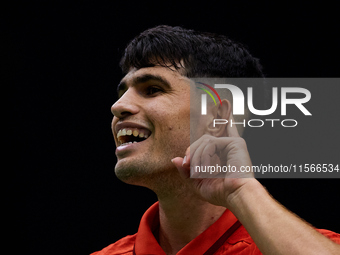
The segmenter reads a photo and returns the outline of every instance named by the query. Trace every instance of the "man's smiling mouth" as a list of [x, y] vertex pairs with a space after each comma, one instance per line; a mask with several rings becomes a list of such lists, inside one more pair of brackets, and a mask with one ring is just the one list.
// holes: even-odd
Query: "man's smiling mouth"
[[143, 141], [147, 139], [150, 135], [151, 133], [150, 131], [145, 129], [131, 128], [123, 128], [119, 130], [117, 134], [117, 138], [119, 145], [117, 146], [122, 146], [134, 143], [138, 143]]

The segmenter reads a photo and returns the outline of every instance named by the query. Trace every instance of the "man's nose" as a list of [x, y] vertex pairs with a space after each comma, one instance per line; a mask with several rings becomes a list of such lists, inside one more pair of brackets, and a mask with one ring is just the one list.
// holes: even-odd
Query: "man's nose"
[[120, 118], [128, 117], [126, 116], [137, 114], [139, 111], [138, 103], [138, 99], [132, 90], [128, 89], [123, 95], [122, 97], [121, 97], [112, 105], [111, 110], [112, 114], [116, 117], [122, 119]]

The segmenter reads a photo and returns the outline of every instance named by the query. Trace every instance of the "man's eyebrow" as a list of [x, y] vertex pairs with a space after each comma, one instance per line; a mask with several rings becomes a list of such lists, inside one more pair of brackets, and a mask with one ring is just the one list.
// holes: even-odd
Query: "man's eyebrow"
[[[169, 89], [171, 88], [171, 86], [169, 82], [163, 77], [158, 75], [148, 74], [143, 74], [145, 75], [138, 76], [132, 79], [132, 86], [133, 86], [140, 83], [145, 83], [151, 81], [156, 81], [162, 83], [162, 85], [163, 85]], [[127, 84], [126, 81], [123, 80], [118, 84], [117, 89], [118, 94], [120, 92], [118, 91], [124, 90], [127, 88]]]
[[171, 86], [169, 82], [163, 77], [158, 75], [148, 74], [143, 74], [145, 75], [138, 76], [133, 79], [133, 85], [135, 85], [139, 83], [145, 83], [151, 81], [156, 81], [161, 83], [168, 88], [171, 88]]

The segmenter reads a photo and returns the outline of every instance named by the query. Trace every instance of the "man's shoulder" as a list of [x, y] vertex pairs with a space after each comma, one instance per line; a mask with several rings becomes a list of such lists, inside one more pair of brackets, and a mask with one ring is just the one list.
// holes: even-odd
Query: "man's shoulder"
[[[254, 254], [261, 254], [256, 245], [245, 228], [242, 226], [240, 226], [226, 242], [223, 246], [228, 246], [228, 250], [230, 251], [230, 245], [232, 245], [234, 250], [239, 252], [239, 254], [247, 254], [251, 249]], [[95, 252], [89, 255], [128, 255], [133, 254], [133, 249], [137, 233], [133, 235], [129, 235], [102, 249], [102, 250]], [[320, 233], [329, 238], [335, 242], [340, 244], [340, 234], [328, 230], [322, 229], [315, 229]], [[226, 247], [222, 247], [221, 246], [222, 250]]]
[[[233, 244], [239, 242], [244, 242], [249, 244], [253, 244], [254, 242], [249, 234], [242, 224], [233, 234], [227, 241], [228, 243]], [[316, 231], [327, 237], [335, 242], [340, 244], [340, 234], [326, 229], [319, 229], [315, 228]]]
[[133, 254], [133, 247], [135, 242], [136, 236], [136, 234], [132, 235], [129, 235], [109, 245], [101, 250], [90, 254], [91, 255], [124, 255]]

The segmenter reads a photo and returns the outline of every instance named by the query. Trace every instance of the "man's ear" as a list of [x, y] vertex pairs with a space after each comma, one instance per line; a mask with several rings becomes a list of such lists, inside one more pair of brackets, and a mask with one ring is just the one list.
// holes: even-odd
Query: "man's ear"
[[208, 126], [207, 130], [212, 136], [219, 137], [223, 137], [227, 135], [227, 124], [216, 124], [214, 127], [214, 119], [218, 119], [229, 120], [231, 112], [231, 103], [226, 99], [222, 99], [222, 104], [218, 104], [212, 107], [211, 112], [213, 118], [212, 119]]

